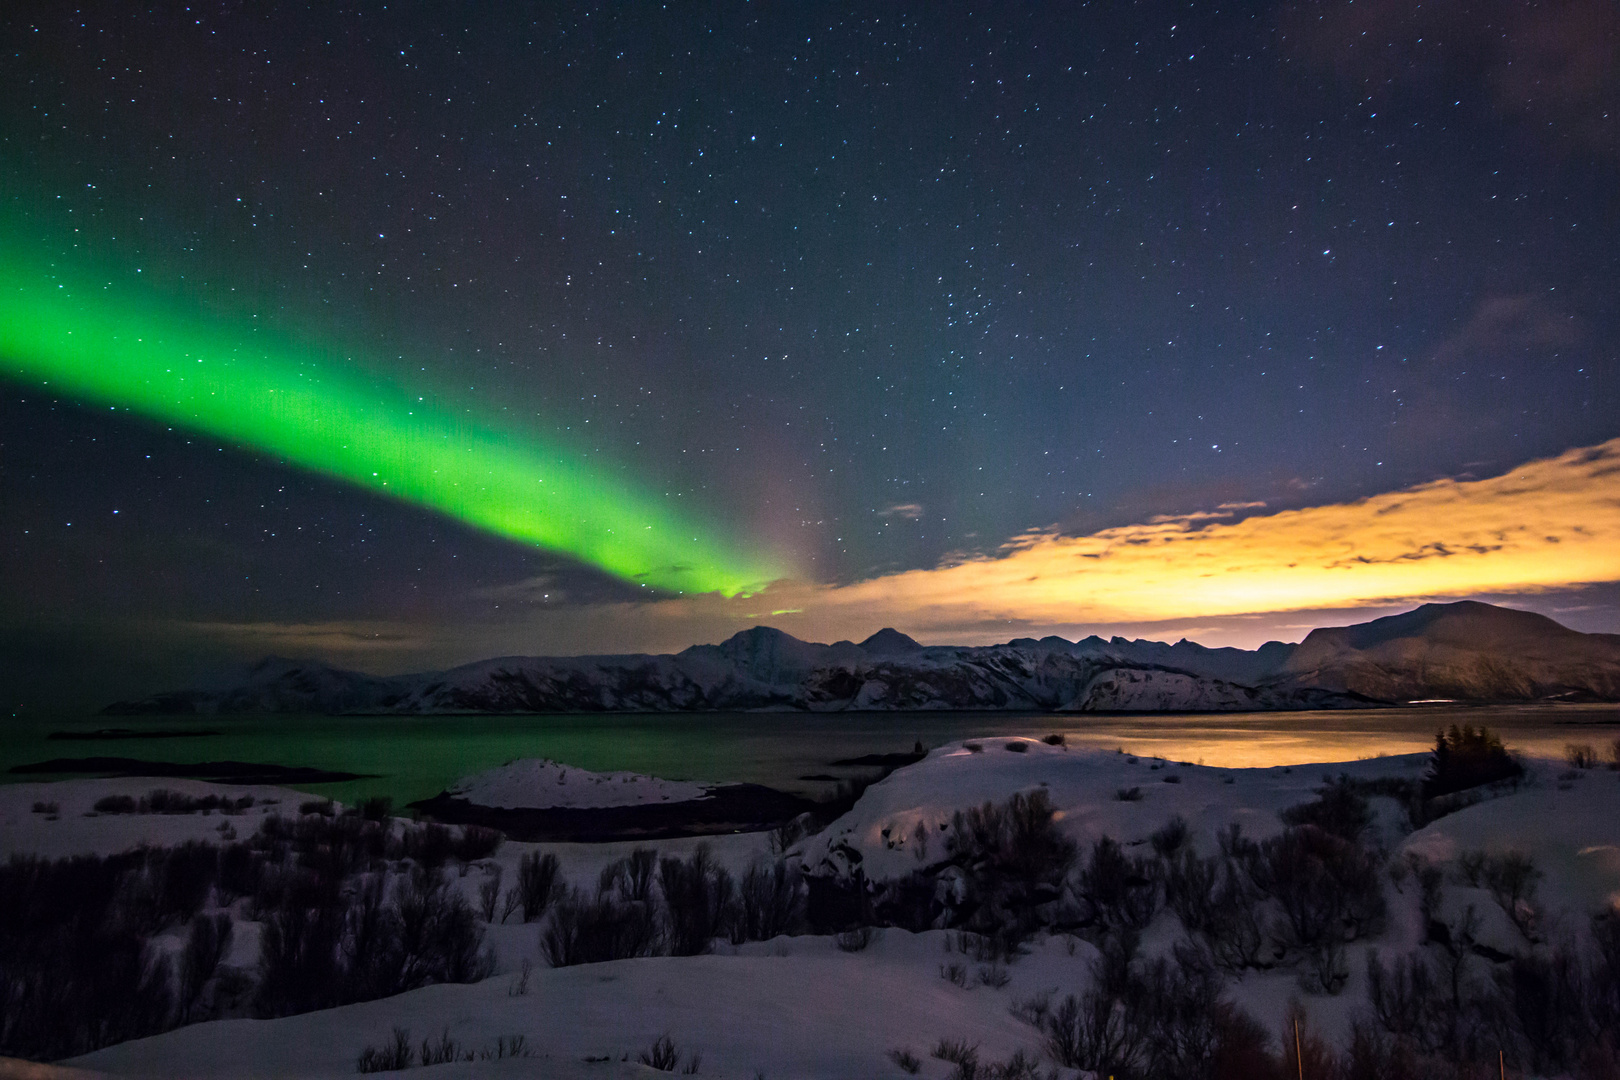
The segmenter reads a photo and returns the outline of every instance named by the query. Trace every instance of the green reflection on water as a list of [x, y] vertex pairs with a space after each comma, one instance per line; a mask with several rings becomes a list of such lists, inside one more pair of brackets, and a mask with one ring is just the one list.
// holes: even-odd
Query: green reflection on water
[[[85, 718], [15, 721], [0, 730], [0, 776], [11, 782], [48, 778], [6, 773], [13, 765], [65, 757], [111, 756], [174, 762], [232, 760], [372, 774], [368, 779], [297, 787], [346, 802], [372, 795], [390, 795], [399, 804], [432, 796], [464, 776], [522, 757], [546, 757], [596, 771], [627, 770], [678, 779], [755, 782], [814, 795], [827, 785], [799, 778], [808, 774], [850, 775], [852, 770], [828, 768], [834, 759], [908, 750], [918, 739], [928, 747], [963, 738], [1065, 733], [1071, 745], [1101, 747], [1228, 768], [1338, 761], [1427, 750], [1437, 726], [1454, 723], [1489, 724], [1519, 751], [1558, 756], [1569, 741], [1606, 744], [1620, 734], [1620, 706], [1563, 705], [1187, 716], [1108, 717], [986, 713], [920, 713], [453, 716], [417, 717], [308, 716]], [[145, 730], [217, 730], [218, 736], [147, 739], [49, 740], [50, 731], [88, 731], [111, 727]]]

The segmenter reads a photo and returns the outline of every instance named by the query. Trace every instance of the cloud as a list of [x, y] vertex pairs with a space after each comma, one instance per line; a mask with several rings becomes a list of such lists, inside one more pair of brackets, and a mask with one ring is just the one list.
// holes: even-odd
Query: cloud
[[296, 655], [323, 656], [356, 653], [396, 653], [426, 647], [430, 640], [417, 628], [394, 622], [249, 622], [190, 621], [168, 624], [169, 631], [183, 636], [197, 636], [254, 650]]
[[1459, 97], [1486, 101], [1494, 112], [1517, 125], [1528, 136], [1558, 149], [1616, 157], [1620, 150], [1620, 7], [1611, 0], [1565, 0], [1534, 5], [1517, 0], [1445, 0], [1419, 5], [1406, 0], [1364, 0], [1354, 3], [1301, 3], [1285, 6], [1279, 23], [1284, 53], [1316, 69], [1329, 71], [1374, 103], [1393, 89], [1449, 105]]
[[905, 503], [891, 506], [878, 510], [877, 514], [882, 518], [902, 517], [909, 520], [918, 520], [924, 515], [924, 508], [921, 504]]
[[1353, 502], [1251, 516], [1235, 522], [1210, 522], [1208, 514], [1166, 517], [1078, 536], [1040, 530], [1015, 537], [993, 554], [960, 556], [937, 567], [888, 575], [844, 586], [780, 583], [765, 594], [775, 608], [803, 607], [803, 625], [855, 633], [872, 625], [901, 624], [917, 632], [973, 627], [1173, 621], [1244, 614], [1380, 606], [1483, 593], [1529, 593], [1620, 580], [1620, 439], [1525, 465], [1486, 480], [1442, 480]]
[[1505, 354], [1564, 349], [1579, 345], [1585, 338], [1574, 316], [1556, 311], [1538, 294], [1520, 294], [1487, 298], [1479, 302], [1467, 322], [1437, 348], [1433, 358], [1440, 364], [1453, 365], [1477, 360], [1483, 357], [1496, 358]]

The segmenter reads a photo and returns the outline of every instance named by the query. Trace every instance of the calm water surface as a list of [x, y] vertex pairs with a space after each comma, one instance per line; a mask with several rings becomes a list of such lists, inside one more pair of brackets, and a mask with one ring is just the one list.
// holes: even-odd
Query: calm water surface
[[[1044, 714], [962, 713], [727, 714], [594, 716], [570, 715], [403, 717], [329, 716], [90, 718], [14, 721], [0, 728], [0, 782], [39, 779], [8, 774], [13, 765], [62, 757], [115, 756], [174, 762], [229, 760], [303, 766], [374, 775], [373, 779], [300, 786], [345, 801], [382, 793], [401, 803], [434, 795], [463, 776], [521, 757], [546, 757], [597, 771], [630, 770], [673, 778], [753, 782], [816, 795], [828, 785], [807, 775], [849, 776], [861, 770], [829, 767], [834, 759], [909, 750], [917, 740], [929, 747], [968, 737], [1065, 733], [1069, 742], [1230, 768], [1337, 761], [1427, 750], [1441, 724], [1484, 724], [1501, 733], [1508, 746], [1528, 753], [1560, 755], [1568, 742], [1589, 742], [1603, 750], [1620, 736], [1620, 705], [1562, 705], [1558, 706], [1438, 707], [1331, 712], [1085, 717]], [[217, 730], [207, 737], [103, 740], [48, 740], [51, 731], [88, 731], [110, 727], [144, 730]]]

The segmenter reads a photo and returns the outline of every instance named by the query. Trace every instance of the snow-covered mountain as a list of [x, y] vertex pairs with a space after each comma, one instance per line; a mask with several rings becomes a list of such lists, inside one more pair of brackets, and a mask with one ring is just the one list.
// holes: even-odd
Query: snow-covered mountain
[[1316, 629], [1292, 652], [1282, 667], [1286, 685], [1318, 687], [1390, 700], [1433, 698], [1505, 701], [1549, 699], [1620, 700], [1620, 635], [1579, 633], [1539, 614], [1466, 601], [1449, 604], [1428, 604], [1409, 612], [1349, 627]]
[[1579, 634], [1541, 616], [1466, 602], [1425, 606], [1410, 613], [1349, 627], [1314, 630], [1300, 646], [1271, 642], [1254, 651], [1091, 636], [1075, 643], [1055, 636], [980, 647], [924, 646], [894, 629], [883, 629], [862, 642], [808, 643], [766, 626], [744, 631], [717, 645], [697, 645], [673, 655], [497, 658], [434, 673], [380, 677], [274, 658], [255, 665], [244, 678], [214, 690], [185, 690], [109, 706], [108, 713], [364, 712], [405, 714], [737, 710], [998, 710], [1100, 712], [1216, 712], [1353, 707], [1426, 698], [1504, 701], [1568, 697], [1620, 700], [1620, 636]]

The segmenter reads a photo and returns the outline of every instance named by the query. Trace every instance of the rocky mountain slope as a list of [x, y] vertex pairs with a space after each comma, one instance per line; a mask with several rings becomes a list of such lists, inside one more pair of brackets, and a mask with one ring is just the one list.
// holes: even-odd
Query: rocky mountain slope
[[1620, 700], [1620, 636], [1580, 634], [1541, 616], [1469, 602], [1434, 606], [1356, 626], [1315, 630], [1298, 646], [1273, 642], [1253, 651], [1091, 636], [1075, 643], [1055, 636], [984, 647], [925, 646], [890, 628], [858, 643], [815, 644], [764, 626], [744, 631], [719, 644], [694, 646], [678, 654], [577, 657], [509, 657], [482, 661], [438, 673], [379, 677], [272, 658], [220, 689], [180, 691], [109, 706], [113, 714], [295, 712], [422, 714], [633, 711], [780, 710], [815, 711], [949, 709], [1098, 712], [1214, 712], [1355, 707], [1427, 698], [1520, 701], [1548, 698]]
[[1391, 700], [1446, 698], [1465, 700], [1516, 701], [1548, 699], [1585, 700], [1620, 700], [1620, 635], [1579, 633], [1536, 613], [1468, 601], [1449, 604], [1428, 604], [1409, 612], [1353, 626], [1314, 629], [1283, 663], [1281, 685], [1309, 686]]

